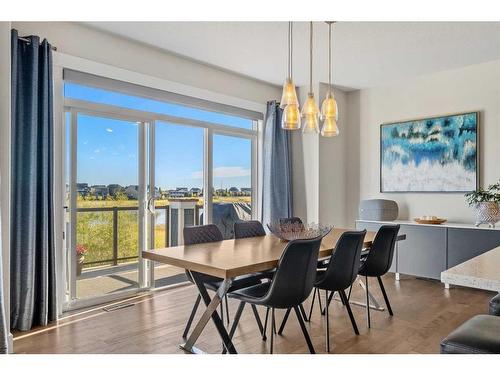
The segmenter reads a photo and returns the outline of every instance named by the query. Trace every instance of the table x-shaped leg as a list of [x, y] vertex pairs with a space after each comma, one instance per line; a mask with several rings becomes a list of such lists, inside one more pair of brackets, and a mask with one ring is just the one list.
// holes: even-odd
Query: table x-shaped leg
[[204, 353], [193, 345], [195, 344], [211, 317], [228, 353], [233, 354], [238, 354], [231, 340], [217, 311], [217, 308], [226, 294], [232, 283], [232, 279], [224, 279], [221, 285], [212, 299], [210, 297], [203, 282], [199, 278], [198, 274], [194, 272], [190, 273], [206, 306], [206, 309], [185, 343], [179, 346], [183, 349], [194, 354]]

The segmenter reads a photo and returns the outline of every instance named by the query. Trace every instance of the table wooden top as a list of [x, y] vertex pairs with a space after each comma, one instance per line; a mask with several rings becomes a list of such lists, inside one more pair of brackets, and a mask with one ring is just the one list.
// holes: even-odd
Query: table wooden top
[[[279, 240], [275, 235], [267, 235], [267, 236], [227, 240], [202, 244], [179, 246], [143, 251], [142, 254], [143, 258], [222, 278], [232, 278], [238, 276], [271, 269], [277, 266], [280, 257], [287, 243]], [[319, 258], [326, 257], [331, 254], [342, 233], [353, 229], [334, 228], [328, 235], [323, 238], [320, 249]], [[368, 231], [365, 236], [364, 247], [370, 247], [377, 232]]]

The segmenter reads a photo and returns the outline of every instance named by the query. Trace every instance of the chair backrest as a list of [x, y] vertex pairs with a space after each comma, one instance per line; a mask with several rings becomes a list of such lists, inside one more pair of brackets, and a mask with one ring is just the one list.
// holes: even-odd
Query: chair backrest
[[278, 308], [287, 308], [299, 305], [310, 295], [315, 282], [317, 261], [322, 237], [318, 237], [313, 239], [308, 239], [294, 240], [288, 243], [283, 252], [279, 261], [278, 266], [268, 293], [263, 298], [268, 306]]
[[361, 231], [354, 231], [344, 232], [339, 239], [334, 250], [323, 278], [315, 285], [325, 289], [333, 291], [338, 291], [346, 289], [353, 283], [357, 276], [360, 264], [361, 251], [362, 251], [366, 230]]
[[384, 275], [389, 269], [392, 263], [395, 246], [400, 226], [398, 225], [385, 225], [380, 227], [376, 235], [366, 260], [363, 266], [363, 274], [374, 277]]
[[186, 245], [190, 245], [204, 243], [222, 241], [223, 237], [218, 227], [214, 224], [207, 224], [209, 225], [194, 226], [188, 227], [184, 227], [183, 231], [184, 243]]
[[234, 223], [234, 235], [235, 239], [265, 236], [266, 233], [262, 224], [258, 221], [253, 220], [251, 221], [240, 221]]
[[[209, 224], [198, 226], [184, 227], [183, 231], [184, 245], [192, 245], [212, 242], [223, 241], [223, 235], [215, 224]], [[196, 274], [200, 276], [201, 280], [207, 281], [218, 280], [218, 278], [212, 276], [206, 275], [201, 276], [202, 274], [198, 273]], [[194, 282], [190, 272], [187, 270], [184, 271], [189, 281]]]

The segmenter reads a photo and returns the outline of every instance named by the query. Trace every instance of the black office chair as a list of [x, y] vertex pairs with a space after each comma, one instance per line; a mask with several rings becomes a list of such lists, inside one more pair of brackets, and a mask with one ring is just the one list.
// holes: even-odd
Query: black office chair
[[383, 284], [381, 277], [382, 276], [387, 273], [392, 263], [395, 247], [400, 226], [398, 225], [384, 225], [379, 228], [369, 252], [365, 257], [361, 259], [361, 263], [358, 274], [365, 277], [366, 289], [366, 300], [367, 322], [369, 329], [371, 326], [370, 315], [369, 292], [368, 277], [376, 277], [383, 295], [389, 314], [393, 317], [393, 312]]
[[[185, 227], [183, 231], [184, 241], [184, 245], [190, 245], [222, 241], [223, 237], [217, 226], [213, 224], [189, 227]], [[186, 274], [189, 281], [194, 282], [191, 274], [196, 274], [197, 278], [202, 280], [206, 288], [213, 291], [217, 291], [223, 280], [220, 278], [191, 271], [192, 272], [185, 270]], [[261, 283], [261, 277], [254, 275], [247, 275], [235, 278], [229, 290], [232, 291]], [[182, 337], [186, 338], [202, 297], [198, 294], [194, 305], [184, 331]], [[227, 294], [225, 300], [227, 322], [229, 325], [229, 311], [228, 309]], [[259, 328], [262, 332], [263, 328], [260, 319], [257, 314], [256, 318]], [[221, 320], [224, 320], [223, 304], [221, 302]]]
[[229, 334], [232, 339], [245, 304], [248, 303], [256, 305], [260, 305], [271, 308], [271, 336], [270, 353], [273, 354], [273, 342], [275, 327], [275, 322], [274, 309], [289, 309], [293, 308], [295, 312], [309, 349], [313, 355], [315, 351], [306, 328], [299, 306], [310, 294], [314, 284], [316, 275], [316, 267], [319, 250], [322, 237], [305, 240], [295, 240], [288, 243], [283, 252], [279, 261], [274, 277], [272, 281], [246, 288], [230, 293], [230, 297], [241, 301], [236, 314]]
[[326, 304], [325, 308], [326, 322], [326, 346], [328, 353], [330, 349], [329, 322], [328, 308], [335, 292], [338, 292], [341, 300], [347, 310], [355, 334], [359, 336], [359, 333], [356, 322], [351, 310], [349, 302], [345, 293], [345, 289], [349, 288], [355, 280], [357, 276], [360, 263], [360, 257], [364, 241], [366, 230], [358, 231], [344, 232], [338, 241], [326, 270], [318, 270], [315, 287], [321, 290], [325, 290], [325, 298]]

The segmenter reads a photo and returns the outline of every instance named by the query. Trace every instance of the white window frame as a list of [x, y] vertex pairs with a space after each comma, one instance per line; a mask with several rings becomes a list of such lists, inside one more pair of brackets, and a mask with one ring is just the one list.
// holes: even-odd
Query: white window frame
[[[261, 113], [265, 113], [265, 104], [258, 103], [170, 81], [60, 53], [54, 51], [54, 120], [55, 146], [54, 154], [55, 172], [54, 178], [55, 184], [55, 214], [56, 262], [58, 285], [58, 315], [62, 314], [64, 306], [67, 301], [66, 271], [65, 220], [64, 216], [65, 174], [66, 153], [65, 146], [66, 136], [65, 111], [91, 112], [97, 114], [107, 114], [113, 117], [139, 118], [155, 127], [155, 121], [162, 121], [182, 125], [200, 127], [205, 129], [204, 166], [204, 187], [213, 185], [212, 169], [213, 165], [213, 133], [218, 134], [246, 138], [252, 140], [251, 155], [252, 220], [261, 218], [261, 206], [262, 146], [263, 120], [254, 120], [252, 130], [232, 127], [226, 125], [135, 110], [90, 102], [64, 98], [64, 88], [63, 73], [64, 69], [70, 69], [90, 74], [97, 75], [134, 84], [184, 95], [197, 99], [210, 101]], [[212, 196], [205, 198], [204, 212], [208, 222], [212, 220]], [[210, 195], [212, 189], [205, 189]], [[151, 180], [146, 177], [147, 183]]]

